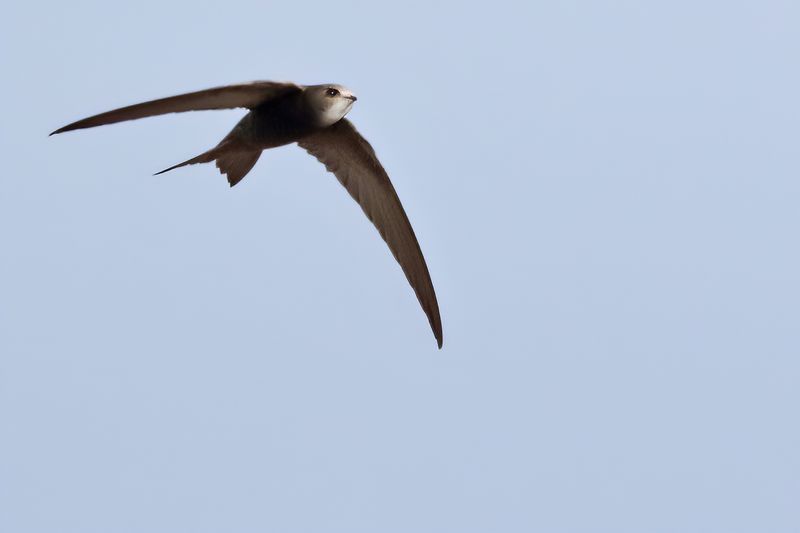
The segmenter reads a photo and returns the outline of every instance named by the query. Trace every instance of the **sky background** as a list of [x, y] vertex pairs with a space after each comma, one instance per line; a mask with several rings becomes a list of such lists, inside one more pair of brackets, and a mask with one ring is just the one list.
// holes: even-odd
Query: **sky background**
[[[444, 3], [420, 2], [144, 2], [13, 2], [0, 19], [2, 193], [0, 210], [0, 530], [11, 532], [218, 532], [795, 532], [800, 530], [800, 249], [800, 31], [800, 4], [794, 1], [603, 1]], [[349, 117], [372, 143], [398, 189], [425, 254], [440, 301], [445, 341], [440, 352], [406, 279], [377, 233], [332, 175], [295, 145], [267, 152], [243, 182], [232, 190], [211, 164], [150, 175], [214, 146], [244, 113], [236, 110], [172, 115], [47, 138], [51, 130], [84, 116], [140, 101], [254, 78], [344, 84], [360, 96]]]

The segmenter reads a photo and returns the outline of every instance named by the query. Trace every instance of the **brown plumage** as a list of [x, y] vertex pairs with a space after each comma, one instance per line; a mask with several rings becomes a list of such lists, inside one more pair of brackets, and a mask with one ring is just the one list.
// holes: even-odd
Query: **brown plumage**
[[350, 90], [338, 85], [301, 86], [291, 83], [262, 81], [215, 88], [141, 103], [103, 113], [75, 122], [56, 130], [52, 134], [170, 113], [200, 110], [227, 109], [241, 107], [250, 110], [218, 145], [204, 153], [157, 173], [163, 173], [183, 166], [214, 161], [221, 173], [225, 174], [231, 187], [243, 179], [257, 162], [263, 150], [296, 142], [326, 166], [337, 178], [361, 207], [368, 218], [376, 227], [404, 272], [428, 319], [440, 349], [443, 342], [442, 326], [436, 296], [426, 263], [414, 232], [391, 182], [370, 145], [344, 117], [357, 99]]

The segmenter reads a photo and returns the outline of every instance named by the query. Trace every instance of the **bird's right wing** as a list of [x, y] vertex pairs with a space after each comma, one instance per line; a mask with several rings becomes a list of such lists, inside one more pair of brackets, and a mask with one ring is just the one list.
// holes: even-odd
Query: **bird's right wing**
[[248, 83], [218, 87], [150, 101], [121, 108], [96, 115], [77, 121], [54, 131], [51, 135], [77, 129], [87, 128], [164, 114], [200, 110], [213, 110], [237, 108], [252, 108], [273, 99], [301, 89], [297, 84], [285, 82], [257, 81]]
[[425, 260], [411, 225], [389, 178], [370, 145], [346, 118], [337, 123], [300, 140], [298, 144], [325, 165], [338, 179], [376, 227], [401, 267], [416, 294], [420, 304], [427, 316], [440, 349], [443, 341], [442, 326], [437, 299]]

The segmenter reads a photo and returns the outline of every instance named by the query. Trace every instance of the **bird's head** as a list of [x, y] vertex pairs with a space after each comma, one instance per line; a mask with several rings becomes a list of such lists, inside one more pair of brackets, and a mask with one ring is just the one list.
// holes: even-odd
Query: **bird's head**
[[310, 86], [305, 89], [307, 100], [317, 115], [320, 125], [324, 127], [330, 126], [343, 118], [349, 111], [357, 98], [350, 90], [340, 85], [334, 84], [326, 84], [322, 85]]

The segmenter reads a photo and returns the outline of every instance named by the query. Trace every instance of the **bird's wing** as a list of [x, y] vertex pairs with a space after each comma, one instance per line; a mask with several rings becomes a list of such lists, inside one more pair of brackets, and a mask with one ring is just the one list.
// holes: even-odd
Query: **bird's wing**
[[284, 82], [259, 81], [248, 83], [218, 87], [150, 101], [117, 109], [89, 117], [55, 130], [51, 135], [77, 129], [92, 127], [164, 114], [200, 110], [212, 110], [238, 108], [253, 108], [267, 101], [294, 91], [300, 91], [301, 87], [292, 83]]
[[432, 329], [440, 349], [443, 341], [442, 328], [437, 299], [425, 260], [411, 225], [391, 182], [369, 143], [362, 137], [348, 120], [343, 119], [334, 125], [302, 139], [298, 144], [325, 165], [328, 171], [332, 172], [355, 200], [359, 203], [367, 217], [373, 222], [403, 270], [429, 320]]

